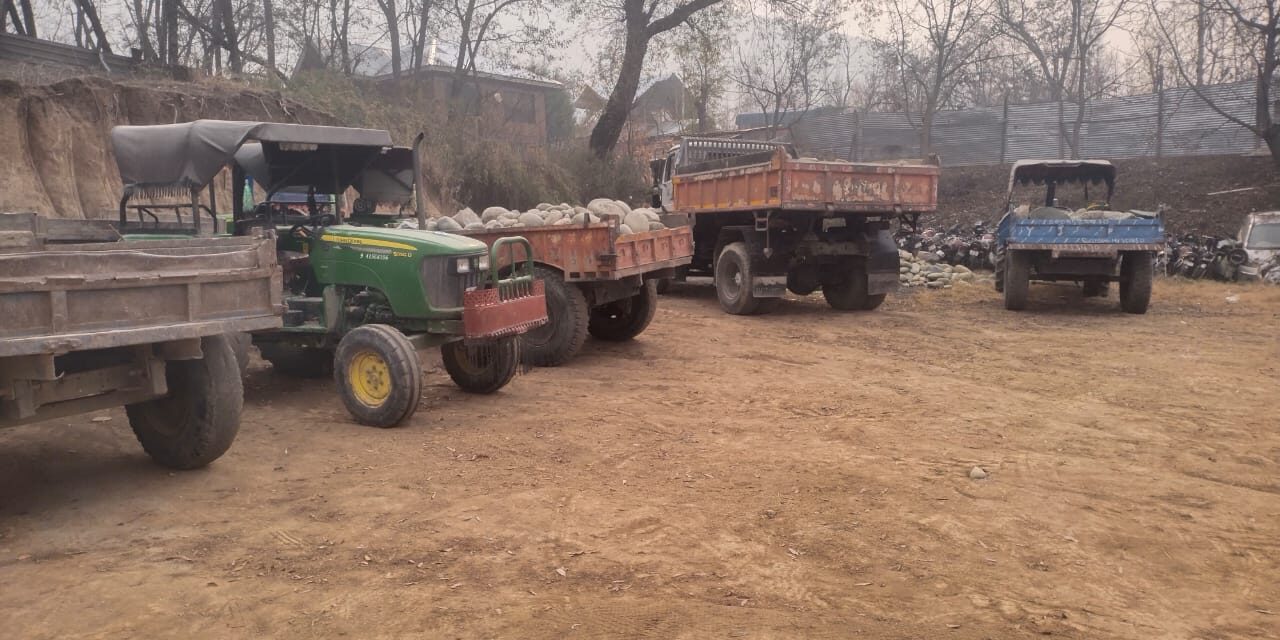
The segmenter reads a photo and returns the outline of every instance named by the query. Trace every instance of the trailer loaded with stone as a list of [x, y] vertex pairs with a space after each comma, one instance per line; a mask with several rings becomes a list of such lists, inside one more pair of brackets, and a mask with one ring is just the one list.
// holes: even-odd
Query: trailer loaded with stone
[[[555, 366], [570, 360], [582, 347], [588, 334], [603, 341], [628, 341], [643, 332], [653, 319], [657, 304], [656, 281], [672, 277], [677, 270], [689, 264], [694, 249], [689, 227], [665, 228], [651, 209], [632, 209], [624, 203], [600, 198], [583, 207], [544, 204], [527, 212], [513, 212], [494, 206], [478, 214], [465, 209], [452, 218], [437, 218], [428, 222], [428, 228], [467, 236], [491, 245], [503, 238], [519, 234], [532, 245], [535, 277], [544, 282], [549, 322], [524, 334], [525, 359], [532, 365]], [[510, 259], [524, 261], [523, 248], [516, 247], [515, 253], [490, 268], [505, 268]]]

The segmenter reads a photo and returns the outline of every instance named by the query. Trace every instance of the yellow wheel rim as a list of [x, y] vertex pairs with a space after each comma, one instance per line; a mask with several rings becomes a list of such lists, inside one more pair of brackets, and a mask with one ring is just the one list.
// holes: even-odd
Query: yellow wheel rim
[[347, 378], [350, 389], [357, 400], [366, 406], [377, 407], [385, 403], [391, 392], [391, 375], [386, 361], [378, 354], [371, 351], [360, 351], [347, 364]]

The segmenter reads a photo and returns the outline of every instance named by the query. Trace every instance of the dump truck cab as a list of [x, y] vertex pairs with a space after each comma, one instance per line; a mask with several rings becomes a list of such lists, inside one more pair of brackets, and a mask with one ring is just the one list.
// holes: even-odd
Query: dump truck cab
[[[111, 134], [126, 193], [120, 203], [119, 226], [129, 237], [142, 238], [150, 234], [226, 232], [236, 236], [266, 232], [275, 234], [284, 292], [284, 327], [253, 334], [253, 342], [279, 373], [309, 377], [334, 375], [348, 410], [361, 423], [384, 427], [400, 424], [416, 410], [421, 387], [416, 348], [439, 346], [449, 375], [464, 390], [481, 393], [495, 392], [511, 380], [519, 364], [518, 335], [546, 321], [545, 299], [532, 275], [532, 262], [517, 263], [502, 277], [488, 267], [500, 253], [521, 246], [529, 257], [528, 242], [516, 236], [491, 248], [476, 240], [436, 232], [363, 225], [350, 214], [390, 200], [402, 214], [407, 202], [421, 203], [414, 183], [416, 150], [393, 146], [387, 131], [273, 123], [198, 121], [186, 124], [114, 128]], [[161, 221], [136, 199], [181, 198], [173, 208], [177, 221]], [[219, 216], [214, 178], [229, 168], [231, 218]], [[419, 219], [426, 218], [419, 203], [412, 210]], [[184, 189], [154, 189], [153, 185], [176, 185]], [[266, 197], [254, 199], [254, 184]]]

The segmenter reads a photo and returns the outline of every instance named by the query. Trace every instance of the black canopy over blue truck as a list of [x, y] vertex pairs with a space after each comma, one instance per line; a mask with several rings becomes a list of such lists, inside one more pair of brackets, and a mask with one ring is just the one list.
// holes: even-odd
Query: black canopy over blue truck
[[[1117, 172], [1110, 162], [1099, 160], [1043, 161], [1023, 160], [1012, 166], [1008, 191], [1007, 210], [997, 227], [996, 290], [1003, 292], [1005, 308], [1019, 311], [1027, 306], [1030, 280], [1081, 282], [1085, 296], [1105, 296], [1110, 282], [1119, 282], [1121, 308], [1128, 313], [1145, 314], [1150, 302], [1155, 256], [1164, 244], [1164, 225], [1159, 213], [1112, 210], [1110, 204]], [[1042, 205], [1014, 204], [1016, 187], [1034, 184], [1046, 187]], [[1072, 194], [1081, 197], [1078, 208], [1069, 207], [1058, 187], [1072, 185]], [[1091, 185], [1098, 200], [1090, 200]]]

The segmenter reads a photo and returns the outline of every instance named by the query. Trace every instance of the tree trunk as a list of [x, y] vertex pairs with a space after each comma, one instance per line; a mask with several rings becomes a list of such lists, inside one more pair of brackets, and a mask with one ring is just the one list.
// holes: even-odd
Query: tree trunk
[[149, 17], [144, 11], [142, 0], [133, 0], [133, 11], [136, 30], [139, 41], [139, 47], [142, 52], [143, 59], [152, 62], [156, 61], [157, 55], [150, 38], [149, 21]]
[[401, 75], [402, 64], [400, 46], [400, 38], [398, 16], [395, 0], [378, 0], [378, 4], [382, 10], [386, 21], [390, 41], [392, 69], [393, 76], [397, 78]]
[[420, 0], [420, 9], [416, 33], [413, 37], [413, 58], [411, 63], [414, 70], [416, 71], [420, 69], [424, 63], [427, 40], [427, 29], [432, 0]]
[[228, 62], [233, 73], [243, 73], [243, 63], [240, 55], [233, 8], [230, 0], [217, 0], [218, 11], [220, 15], [222, 40], [228, 53]]
[[32, 37], [38, 37], [34, 14], [30, 0], [19, 0], [19, 4], [22, 10], [25, 34]]
[[629, 17], [623, 58], [618, 78], [603, 110], [591, 134], [589, 144], [592, 151], [597, 157], [605, 158], [613, 151], [627, 121], [639, 87], [649, 40], [645, 32], [646, 26], [643, 22], [633, 23]]
[[92, 0], [77, 0], [77, 4], [81, 9], [93, 32], [96, 43], [96, 47], [105, 53], [110, 54], [112, 50], [106, 36], [97, 12]]
[[275, 27], [274, 12], [272, 0], [263, 0], [264, 24], [266, 44], [266, 58], [268, 66], [274, 69], [276, 61], [275, 34]]
[[174, 65], [179, 64], [178, 15], [178, 8], [181, 0], [162, 0], [162, 18], [165, 37], [165, 64]]
[[1280, 125], [1271, 125], [1266, 131], [1263, 139], [1267, 146], [1274, 166], [1280, 171]]

